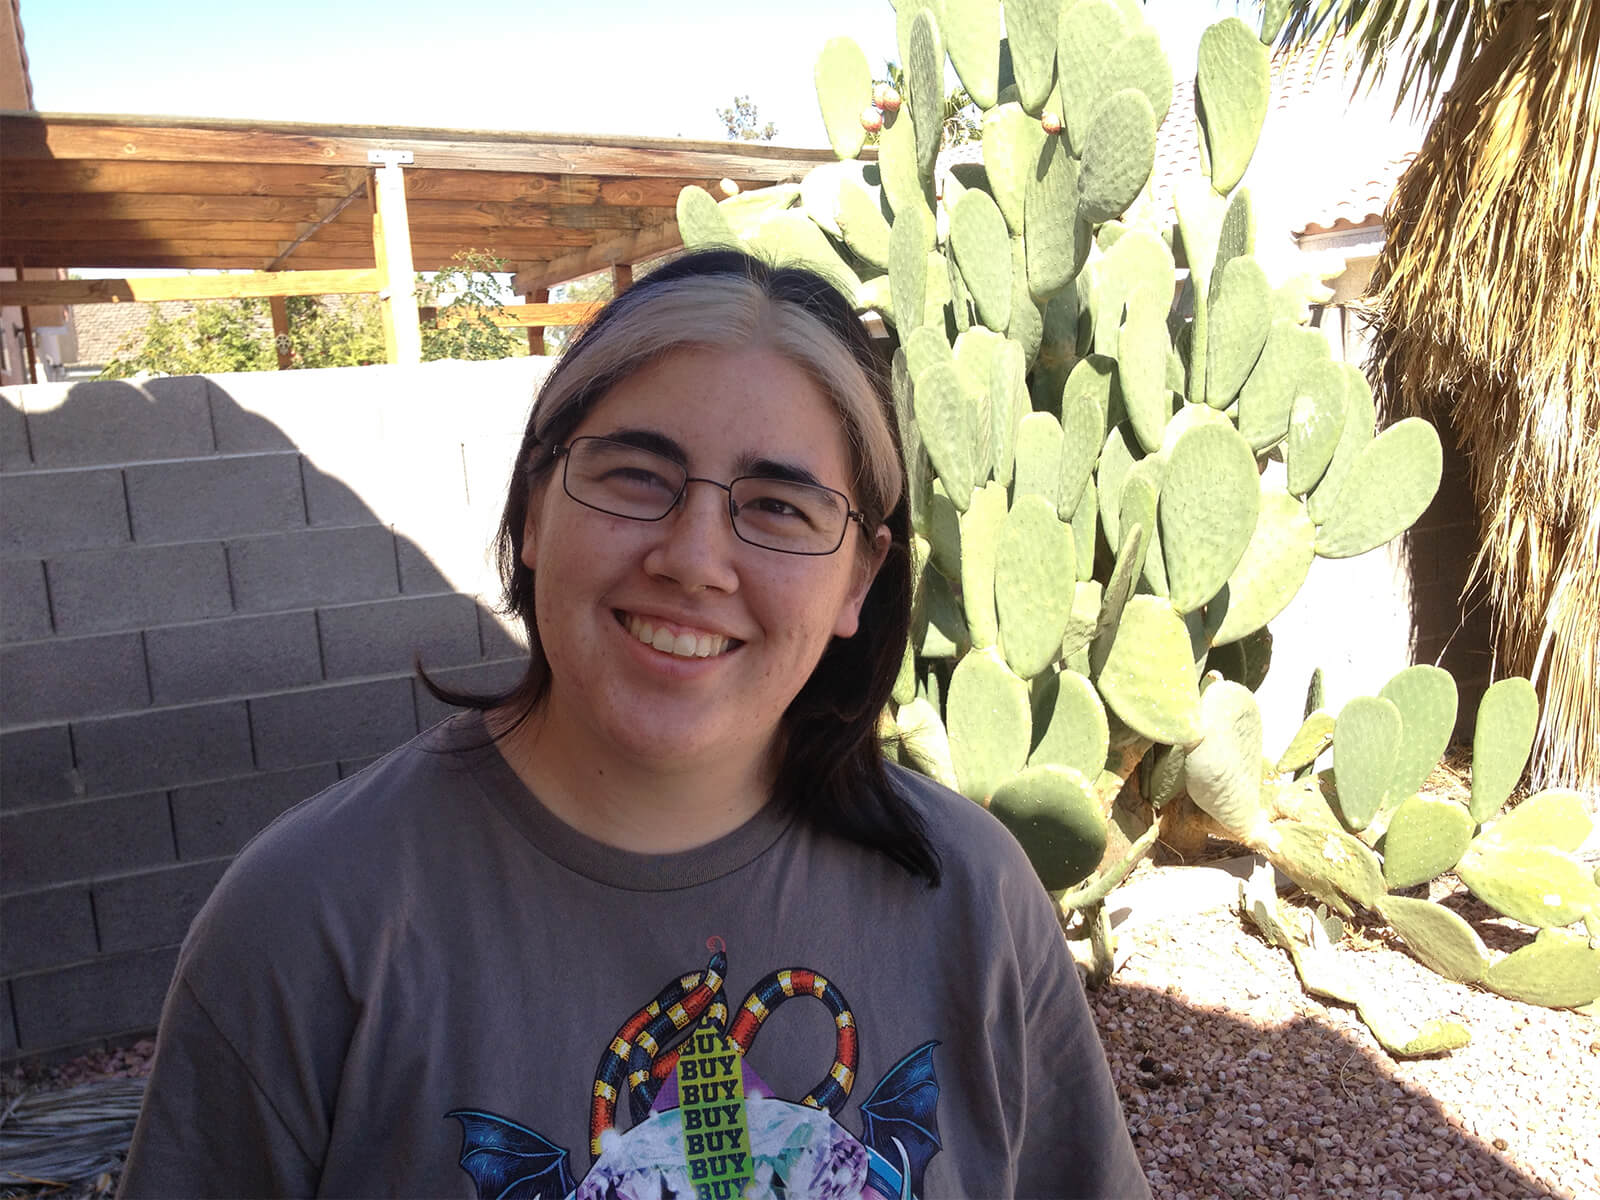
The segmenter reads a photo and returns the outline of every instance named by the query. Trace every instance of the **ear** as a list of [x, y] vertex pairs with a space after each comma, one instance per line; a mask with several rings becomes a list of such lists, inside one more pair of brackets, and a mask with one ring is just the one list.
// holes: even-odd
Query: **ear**
[[851, 588], [842, 602], [833, 631], [835, 636], [846, 638], [853, 637], [858, 630], [860, 612], [865, 599], [886, 558], [893, 539], [886, 525], [880, 525], [873, 535], [869, 550], [857, 553]]

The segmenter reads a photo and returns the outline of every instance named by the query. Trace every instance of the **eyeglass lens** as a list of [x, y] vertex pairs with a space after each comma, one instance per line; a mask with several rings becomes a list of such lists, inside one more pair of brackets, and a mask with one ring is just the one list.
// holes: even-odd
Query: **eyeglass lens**
[[[681, 463], [648, 450], [603, 438], [576, 438], [567, 449], [564, 481], [569, 496], [585, 505], [618, 516], [649, 521], [660, 520], [670, 512], [684, 488], [689, 474]], [[733, 527], [740, 538], [757, 546], [793, 553], [829, 553], [840, 545], [849, 518], [846, 497], [832, 490], [798, 482], [747, 475], [725, 485], [732, 498]]]

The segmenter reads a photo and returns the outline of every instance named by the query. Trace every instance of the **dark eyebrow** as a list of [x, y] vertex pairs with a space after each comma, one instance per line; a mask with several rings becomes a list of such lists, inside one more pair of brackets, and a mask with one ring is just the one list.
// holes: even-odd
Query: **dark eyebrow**
[[817, 486], [825, 486], [812, 471], [800, 465], [747, 454], [740, 457], [736, 465], [736, 470], [740, 476], [754, 476]]
[[683, 465], [687, 465], [687, 456], [681, 446], [673, 439], [657, 431], [639, 428], [625, 428], [609, 432], [604, 435], [607, 439], [653, 452]]
[[[739, 457], [735, 465], [736, 476], [752, 476], [826, 487], [811, 470], [797, 463], [781, 461], [747, 453]], [[624, 428], [604, 434], [607, 439], [656, 453], [687, 467], [688, 457], [682, 446], [673, 439], [657, 431], [644, 428]]]

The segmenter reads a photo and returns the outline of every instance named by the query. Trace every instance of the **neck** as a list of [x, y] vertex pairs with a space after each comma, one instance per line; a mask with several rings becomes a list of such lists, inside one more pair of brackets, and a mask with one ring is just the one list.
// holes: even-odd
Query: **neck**
[[[560, 820], [594, 840], [633, 853], [664, 854], [693, 849], [732, 832], [756, 814], [771, 797], [775, 747], [711, 763], [636, 762], [592, 747], [588, 729], [571, 727], [546, 705], [496, 742], [500, 752], [529, 791]], [[491, 730], [509, 725], [509, 714], [490, 713]]]

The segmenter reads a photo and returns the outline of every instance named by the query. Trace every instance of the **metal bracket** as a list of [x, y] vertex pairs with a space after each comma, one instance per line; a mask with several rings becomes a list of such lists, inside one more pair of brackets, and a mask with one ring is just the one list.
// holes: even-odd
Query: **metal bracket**
[[368, 150], [368, 163], [384, 166], [410, 165], [414, 163], [414, 153], [409, 150]]

